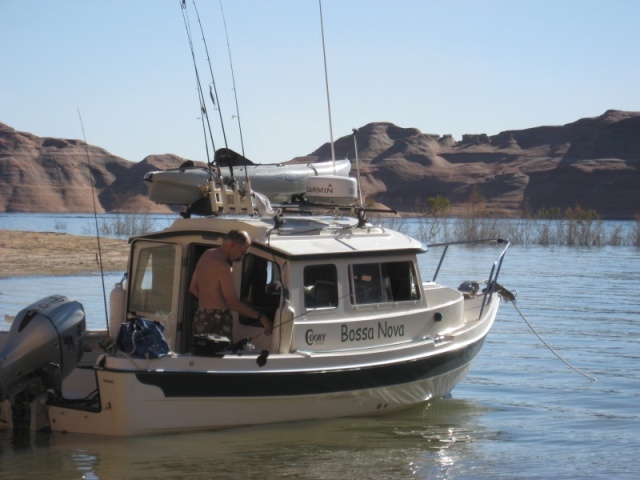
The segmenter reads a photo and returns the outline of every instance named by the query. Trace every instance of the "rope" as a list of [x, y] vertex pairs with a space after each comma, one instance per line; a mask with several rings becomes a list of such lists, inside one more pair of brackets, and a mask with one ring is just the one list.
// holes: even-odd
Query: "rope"
[[527, 319], [518, 307], [515, 301], [514, 297], [511, 302], [524, 321], [529, 327], [532, 331], [537, 337], [547, 348], [550, 351], [560, 360], [566, 365], [581, 375], [593, 381], [597, 381], [597, 379], [585, 373], [572, 365], [553, 349], [541, 336]]

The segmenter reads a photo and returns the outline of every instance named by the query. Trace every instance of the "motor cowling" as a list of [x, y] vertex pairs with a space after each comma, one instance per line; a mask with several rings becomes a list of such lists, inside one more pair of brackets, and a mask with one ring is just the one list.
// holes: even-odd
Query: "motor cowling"
[[[78, 302], [59, 295], [54, 295], [42, 299], [20, 311], [13, 321], [4, 347], [0, 354], [0, 401], [13, 398], [16, 394], [26, 389], [35, 390], [34, 381], [38, 386], [37, 390], [46, 390], [52, 388], [55, 392], [60, 393], [62, 380], [72, 372], [82, 358], [86, 329], [85, 313], [82, 305]], [[34, 395], [39, 392], [29, 392]]]

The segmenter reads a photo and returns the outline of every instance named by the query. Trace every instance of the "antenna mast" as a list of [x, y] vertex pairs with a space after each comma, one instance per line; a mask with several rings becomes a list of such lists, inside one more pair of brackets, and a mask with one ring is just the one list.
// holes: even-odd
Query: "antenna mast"
[[328, 112], [329, 124], [330, 137], [331, 153], [334, 169], [334, 175], [336, 174], [335, 169], [335, 153], [333, 135], [331, 110], [329, 88], [326, 53], [324, 31], [323, 21], [322, 6], [322, 1], [318, 0], [319, 2], [320, 17], [322, 38], [324, 65], [326, 92]]

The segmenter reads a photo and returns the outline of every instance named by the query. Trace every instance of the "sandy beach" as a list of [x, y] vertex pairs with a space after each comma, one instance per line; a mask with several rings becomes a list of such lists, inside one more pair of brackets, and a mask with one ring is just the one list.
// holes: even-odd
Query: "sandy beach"
[[[61, 233], [45, 232], [47, 233], [3, 230], [0, 233], [0, 277], [44, 275], [65, 275], [99, 271], [98, 240], [94, 237], [78, 236]], [[126, 240], [107, 238], [100, 238], [100, 247], [103, 266], [105, 271], [126, 270], [129, 247]]]

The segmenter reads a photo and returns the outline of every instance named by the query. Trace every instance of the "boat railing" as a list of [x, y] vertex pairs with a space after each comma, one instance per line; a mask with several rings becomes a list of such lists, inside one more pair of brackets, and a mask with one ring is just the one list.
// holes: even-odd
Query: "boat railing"
[[481, 318], [485, 305], [489, 303], [496, 292], [496, 289], [499, 275], [506, 252], [510, 245], [510, 241], [506, 239], [497, 238], [483, 239], [466, 241], [450, 242], [432, 244], [428, 244], [426, 248], [439, 247], [444, 247], [437, 268], [431, 281], [435, 282], [450, 246], [459, 245], [474, 245], [486, 243], [493, 243], [505, 246], [504, 247], [493, 264], [487, 281], [487, 285], [479, 314], [479, 318]]

